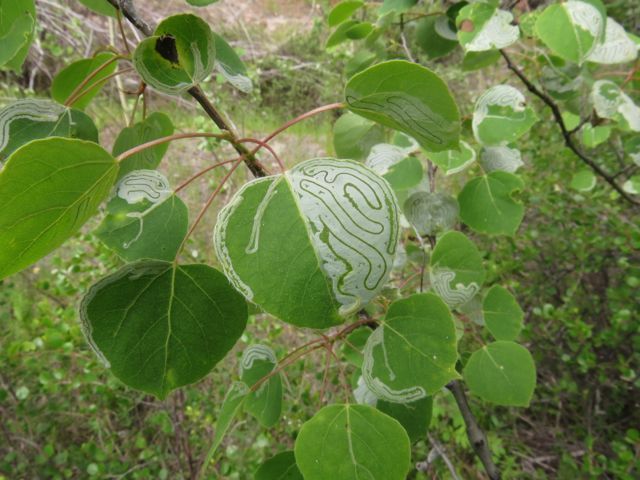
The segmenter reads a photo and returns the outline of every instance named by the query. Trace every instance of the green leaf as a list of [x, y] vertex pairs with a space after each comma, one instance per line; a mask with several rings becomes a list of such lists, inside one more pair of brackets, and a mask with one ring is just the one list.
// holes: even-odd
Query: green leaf
[[519, 38], [519, 28], [511, 24], [514, 16], [508, 11], [498, 9], [494, 6], [487, 3], [473, 3], [462, 8], [456, 18], [457, 34], [460, 43], [467, 52], [478, 52], [504, 48], [516, 42]]
[[625, 154], [632, 160], [635, 165], [640, 166], [640, 136], [634, 136], [625, 142], [624, 147]]
[[503, 171], [513, 173], [517, 171], [524, 164], [521, 158], [521, 152], [517, 149], [506, 146], [488, 146], [482, 148], [480, 154], [480, 164], [486, 173], [490, 173], [494, 171]]
[[[122, 130], [117, 137], [112, 150], [113, 155], [117, 156], [139, 145], [164, 137], [174, 134], [174, 126], [170, 119], [166, 114], [158, 112], [154, 112], [144, 120]], [[148, 149], [124, 159], [120, 165], [119, 179], [135, 170], [154, 169], [158, 167], [169, 146], [169, 143], [164, 143]]]
[[458, 220], [459, 208], [457, 201], [449, 195], [437, 192], [433, 193], [423, 191], [414, 193], [408, 197], [403, 206], [403, 210], [407, 219], [416, 229], [421, 236], [438, 234], [452, 229]]
[[182, 14], [169, 17], [160, 23], [156, 29], [154, 35], [142, 41], [135, 50], [133, 57], [134, 66], [144, 81], [161, 92], [176, 95], [183, 93], [204, 80], [213, 70], [215, 66], [216, 54], [215, 38], [208, 24], [199, 17], [189, 14]]
[[446, 55], [452, 51], [458, 46], [458, 42], [455, 30], [451, 28], [449, 17], [445, 15], [425, 17], [418, 22], [415, 34], [415, 40], [418, 45], [425, 53], [430, 60], [436, 59]]
[[373, 172], [359, 163], [345, 160], [315, 159], [301, 163], [282, 176], [257, 179], [245, 185], [219, 214], [214, 234], [214, 241], [218, 259], [235, 287], [265, 311], [289, 323], [314, 328], [325, 328], [342, 322], [342, 317], [353, 313], [365, 305], [380, 292], [386, 282], [392, 266], [398, 238], [398, 210], [395, 198], [388, 184]]
[[385, 143], [374, 145], [366, 159], [365, 164], [378, 174], [383, 176], [397, 193], [412, 188], [419, 184], [422, 180], [424, 173], [421, 161], [417, 158], [408, 156], [419, 150], [419, 147], [412, 138], [413, 143], [405, 147]]
[[441, 299], [431, 293], [413, 295], [392, 303], [382, 324], [368, 339], [365, 348], [362, 369], [362, 376], [367, 387], [377, 398], [396, 403], [409, 403], [433, 394], [453, 379], [458, 378], [455, 367], [458, 357], [454, 323], [450, 311]]
[[79, 0], [80, 2], [93, 12], [112, 17], [116, 18], [117, 14], [116, 9], [106, 0]]
[[363, 358], [363, 353], [366, 342], [373, 330], [367, 327], [360, 327], [349, 334], [343, 343], [342, 352], [347, 361], [353, 365], [359, 368], [362, 366]]
[[582, 127], [581, 131], [582, 135], [582, 140], [585, 146], [589, 148], [594, 148], [607, 140], [610, 136], [612, 129], [610, 126], [603, 125], [599, 126], [594, 126], [587, 124]]
[[[66, 102], [72, 92], [93, 72], [114, 58], [115, 54], [108, 52], [98, 53], [95, 57], [81, 60], [72, 63], [59, 72], [55, 77], [52, 83], [51, 90], [51, 95], [53, 99], [62, 104]], [[88, 93], [82, 95], [77, 101], [73, 102], [74, 107], [81, 110], [85, 108], [98, 93], [104, 84], [103, 80], [109, 75], [115, 72], [117, 66], [117, 62], [113, 62], [101, 70], [98, 74], [94, 76], [82, 90], [88, 89]]]
[[475, 161], [476, 157], [476, 151], [466, 142], [460, 141], [459, 149], [455, 149], [439, 152], [433, 152], [428, 155], [429, 159], [444, 171], [445, 175], [448, 176], [463, 171]]
[[358, 160], [365, 159], [373, 145], [384, 142], [384, 132], [382, 127], [353, 113], [349, 112], [339, 118], [334, 125], [333, 132], [333, 143], [336, 155], [340, 158]]
[[513, 295], [506, 289], [498, 285], [494, 285], [487, 293], [482, 304], [482, 310], [486, 326], [493, 336], [498, 340], [515, 340], [521, 331], [524, 317], [524, 314]]
[[249, 393], [249, 388], [244, 382], [234, 381], [231, 386], [225, 397], [217, 419], [214, 438], [206, 459], [204, 463], [203, 468], [208, 464], [221, 444], [233, 421], [240, 411]]
[[427, 431], [432, 417], [433, 401], [433, 397], [426, 397], [410, 403], [394, 403], [381, 400], [377, 402], [376, 407], [377, 409], [395, 419], [401, 424], [407, 433], [412, 444], [427, 437]]
[[278, 454], [261, 464], [254, 474], [254, 480], [304, 480], [297, 465], [296, 465], [294, 453], [293, 451], [286, 451]]
[[80, 140], [53, 137], [30, 142], [13, 152], [0, 172], [0, 203], [3, 207], [0, 213], [0, 279], [21, 270], [53, 251], [78, 230], [96, 211], [99, 205], [107, 196], [116, 178], [118, 166], [114, 158], [97, 144]]
[[434, 73], [426, 68], [416, 64], [400, 60], [393, 60], [375, 65], [352, 77], [346, 85], [345, 98], [350, 109], [357, 114], [391, 128], [399, 130], [414, 138], [428, 151], [440, 151], [459, 147], [460, 119], [457, 106], [446, 84]]
[[598, 80], [593, 85], [591, 93], [591, 100], [595, 110], [599, 117], [609, 119], [616, 121], [621, 129], [640, 132], [640, 109], [629, 96], [624, 93], [614, 82], [607, 80]]
[[417, 186], [423, 180], [424, 172], [421, 160], [416, 157], [410, 156], [391, 166], [387, 172], [382, 176], [391, 186], [395, 192], [400, 193]]
[[462, 66], [463, 71], [473, 71], [481, 69], [494, 64], [499, 60], [500, 56], [499, 50], [494, 49], [478, 52], [466, 52], [463, 59]]
[[364, 6], [364, 1], [344, 1], [339, 3], [333, 7], [328, 16], [328, 25], [332, 27], [336, 26], [342, 23], [351, 17], [355, 11]]
[[107, 214], [95, 233], [99, 239], [126, 261], [133, 261], [144, 258], [170, 261], [174, 261], [188, 228], [188, 208], [173, 192], [166, 177], [154, 170], [136, 170], [126, 175], [118, 184], [115, 194], [107, 206]]
[[282, 389], [280, 373], [272, 374], [278, 363], [274, 352], [267, 346], [257, 344], [247, 347], [243, 353], [240, 368], [241, 381], [251, 388], [269, 374], [273, 375], [260, 385], [255, 392], [249, 392], [243, 408], [256, 418], [262, 426], [267, 428], [275, 425], [280, 418], [282, 407]]
[[513, 87], [506, 85], [497, 85], [484, 92], [478, 99], [475, 106], [472, 123], [473, 132], [477, 141], [484, 145], [505, 145], [516, 140], [526, 133], [537, 121], [537, 117], [534, 111], [526, 105], [525, 97], [520, 91]]
[[625, 192], [635, 195], [640, 194], [640, 175], [634, 175], [625, 182], [622, 187]]
[[194, 6], [199, 7], [207, 6], [218, 2], [218, 0], [187, 0], [187, 3]]
[[592, 190], [596, 185], [596, 178], [593, 172], [589, 169], [582, 169], [573, 175], [572, 179], [570, 183], [570, 187], [578, 191], [583, 192], [587, 192]]
[[343, 404], [324, 407], [310, 420], [303, 425], [295, 443], [295, 456], [296, 462], [305, 480], [359, 480], [365, 478], [369, 480], [404, 480], [410, 468], [410, 444], [406, 432], [397, 421], [369, 406]]
[[23, 64], [28, 54], [30, 46], [35, 36], [36, 15], [35, 4], [35, 0], [4, 0], [0, 2], [0, 45], [2, 45], [0, 52], [0, 67], [5, 66], [16, 72], [20, 72]]
[[601, 38], [606, 19], [598, 9], [589, 3], [578, 0], [570, 0], [566, 2], [549, 5], [538, 17], [535, 28], [537, 34], [541, 41], [555, 54], [574, 63], [581, 64], [590, 54]]
[[345, 34], [347, 38], [355, 40], [364, 38], [368, 36], [374, 29], [373, 25], [368, 22], [359, 22], [346, 30]]
[[250, 93], [253, 88], [252, 80], [248, 77], [246, 67], [240, 58], [231, 46], [220, 36], [213, 32], [215, 43], [216, 58], [215, 67], [229, 83], [239, 90], [244, 93]]
[[417, 0], [383, 0], [383, 3], [378, 12], [379, 16], [386, 15], [387, 13], [394, 12], [399, 14], [404, 13], [409, 10], [417, 3]]
[[472, 354], [463, 371], [464, 379], [471, 392], [487, 401], [498, 405], [527, 407], [531, 400], [536, 382], [536, 372], [534, 362], [528, 350], [515, 342], [505, 341], [497, 341], [481, 348]]
[[94, 284], [82, 300], [80, 314], [84, 334], [92, 348], [118, 378], [130, 387], [164, 398], [171, 391], [179, 387], [199, 381], [223, 358], [234, 345], [244, 330], [247, 318], [247, 307], [241, 296], [232, 289], [224, 275], [207, 265], [178, 265], [169, 262], [144, 260], [126, 265], [117, 272]]
[[607, 17], [606, 22], [605, 35], [602, 42], [596, 44], [592, 51], [587, 58], [588, 61], [600, 64], [617, 64], [630, 62], [635, 60], [638, 55], [638, 47], [635, 42], [631, 39], [623, 27], [610, 17]]
[[457, 197], [460, 207], [460, 216], [463, 222], [475, 231], [492, 235], [514, 235], [518, 228], [524, 216], [524, 206], [519, 202], [513, 199], [513, 194], [524, 187], [522, 180], [516, 175], [502, 171], [495, 171], [486, 175], [472, 179], [464, 187]]
[[92, 120], [85, 114], [77, 110], [73, 110], [46, 99], [22, 99], [10, 104], [0, 111], [0, 167], [5, 159], [19, 147], [31, 141], [52, 136], [78, 138], [98, 143], [98, 132]]
[[329, 37], [325, 46], [326, 49], [330, 49], [348, 40], [347, 32], [355, 26], [359, 25], [360, 22], [353, 20], [349, 20], [340, 24]]
[[479, 291], [485, 279], [485, 272], [481, 256], [476, 246], [463, 233], [452, 231], [442, 236], [438, 241], [430, 259], [430, 269], [429, 273], [432, 288], [444, 302], [452, 308], [456, 308], [470, 301]]

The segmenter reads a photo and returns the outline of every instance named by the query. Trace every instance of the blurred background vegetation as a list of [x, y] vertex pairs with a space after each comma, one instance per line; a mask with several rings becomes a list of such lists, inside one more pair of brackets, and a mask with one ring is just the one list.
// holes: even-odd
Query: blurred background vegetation
[[[602, 184], [584, 195], [568, 187], [579, 162], [561, 146], [560, 133], [552, 122], [540, 122], [523, 142], [526, 218], [516, 238], [476, 238], [483, 250], [492, 277], [513, 289], [526, 313], [525, 342], [537, 363], [538, 387], [529, 409], [494, 407], [473, 398], [472, 408], [489, 435], [491, 447], [505, 478], [639, 478], [640, 447], [639, 310], [640, 274], [640, 219]], [[0, 479], [125, 478], [187, 479], [212, 439], [216, 417], [228, 385], [236, 377], [238, 353], [257, 340], [269, 343], [280, 357], [304, 340], [304, 334], [265, 316], [252, 316], [249, 327], [234, 351], [208, 378], [161, 401], [127, 389], [108, 373], [88, 348], [80, 331], [76, 308], [81, 295], [93, 281], [118, 267], [120, 261], [91, 235], [95, 223], [35, 267], [0, 282]], [[206, 87], [240, 131], [259, 137], [304, 111], [340, 99], [350, 52], [348, 47], [325, 52], [327, 1], [292, 0], [225, 0], [198, 12], [242, 54], [257, 88], [252, 95], [241, 95], [226, 85]], [[0, 106], [23, 96], [46, 96], [54, 74], [70, 61], [89, 54], [115, 37], [115, 27], [74, 0], [37, 0], [41, 30], [22, 74], [0, 74]], [[263, 460], [292, 445], [298, 427], [319, 408], [323, 358], [318, 353], [287, 370], [285, 413], [279, 425], [265, 431], [249, 416], [242, 417], [225, 440], [210, 478], [247, 479]], [[417, 444], [417, 456], [426, 455], [434, 440], [441, 444], [463, 478], [484, 478], [467, 442], [462, 419], [446, 393], [437, 398], [429, 438]], [[332, 154], [331, 127], [336, 116], [328, 114], [295, 126], [272, 144], [289, 165], [311, 157]], [[460, 55], [427, 63], [447, 80], [466, 115], [479, 91], [510, 76], [501, 65], [479, 72], [461, 72]], [[174, 181], [185, 178], [211, 157], [232, 155], [215, 142], [194, 141], [172, 144], [161, 169]], [[87, 111], [101, 127], [101, 143], [110, 146], [123, 124], [122, 104], [131, 109], [131, 101], [122, 98], [115, 83], [108, 86]], [[180, 131], [211, 128], [189, 99], [176, 102], [154, 94], [150, 108], [167, 111]], [[216, 214], [212, 208], [186, 250], [193, 260], [216, 263], [209, 236]], [[183, 0], [151, 0], [135, 2], [145, 18], [157, 21], [170, 14], [191, 9]], [[638, 2], [617, 0], [609, 3], [610, 13], [637, 35], [640, 20]], [[185, 199], [195, 212], [223, 173], [216, 173], [188, 191]], [[437, 461], [428, 478], [450, 478], [445, 465]], [[221, 206], [243, 179], [238, 176], [217, 202]], [[427, 478], [425, 474], [413, 472], [413, 478]]]

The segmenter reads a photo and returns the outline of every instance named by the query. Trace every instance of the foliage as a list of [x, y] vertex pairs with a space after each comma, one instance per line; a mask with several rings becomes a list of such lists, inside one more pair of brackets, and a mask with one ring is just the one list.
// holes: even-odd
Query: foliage
[[[455, 477], [455, 470], [435, 441], [430, 453], [411, 446], [451, 391], [473, 450], [490, 478], [498, 478], [499, 438], [490, 431], [488, 445], [468, 405], [463, 385], [480, 400], [499, 406], [527, 407], [533, 402], [539, 353], [524, 346], [531, 326], [520, 341], [524, 313], [517, 302], [517, 257], [505, 252], [523, 245], [517, 238], [528, 205], [548, 195], [519, 174], [524, 151], [538, 158], [564, 141], [561, 161], [581, 161], [588, 170], [563, 181], [563, 189], [573, 188], [584, 204], [603, 197], [622, 226], [627, 209], [637, 206], [635, 147], [621, 153], [620, 146], [640, 130], [640, 110], [626, 89], [636, 70], [621, 81], [606, 66], [636, 61], [638, 45], [597, 1], [574, 0], [515, 15], [492, 3], [458, 4], [444, 12], [414, 1], [344, 2], [330, 12], [327, 50], [346, 49], [359, 61], [347, 63], [343, 101], [308, 111], [263, 138], [242, 138], [201, 88], [215, 70], [241, 93], [254, 88], [239, 54], [201, 18], [192, 14], [173, 15], [152, 30], [125, 1], [119, 7], [145, 37], [131, 54], [126, 38], [109, 50], [71, 64], [53, 80], [51, 101], [20, 101], [0, 111], [0, 200], [0, 277], [5, 282], [72, 239], [104, 203], [105, 216], [94, 234], [125, 263], [110, 257], [93, 285], [75, 289], [84, 293], [79, 312], [84, 337], [103, 364], [128, 388], [185, 401], [180, 387], [202, 381], [244, 335], [255, 318], [315, 330], [316, 337], [277, 359], [277, 341], [245, 344], [238, 375], [229, 375], [227, 392], [219, 408], [213, 440], [200, 460], [184, 449], [189, 462], [182, 474], [196, 479], [221, 466], [217, 451], [238, 417], [248, 412], [265, 428], [281, 426], [286, 407], [281, 372], [315, 351], [327, 351], [316, 413], [303, 411], [304, 424], [282, 454], [261, 466], [256, 476], [301, 475], [306, 479], [405, 478], [416, 455], [427, 455], [417, 470], [434, 469], [434, 458], [440, 456]], [[87, 108], [105, 82], [128, 71], [121, 64], [132, 63], [139, 85], [130, 118], [109, 154], [100, 144], [92, 119], [78, 110]], [[288, 128], [313, 115], [336, 109], [349, 110], [334, 126], [334, 150], [354, 158], [281, 159], [268, 142]], [[490, 67], [502, 55], [513, 75], [549, 110], [536, 109], [518, 88], [502, 83], [487, 88], [472, 102], [462, 104], [437, 66], [422, 60], [458, 55], [465, 51], [458, 72]], [[211, 163], [174, 188], [156, 168], [162, 163], [167, 143], [188, 138], [208, 138], [215, 153], [227, 142], [239, 157]], [[242, 162], [256, 178], [236, 187], [218, 213], [212, 243], [222, 272], [204, 262], [188, 263], [184, 247]], [[213, 131], [174, 134], [172, 122], [161, 111], [147, 115], [147, 94], [152, 90], [174, 96], [191, 95], [214, 124]], [[31, 3], [26, 2], [23, 14], [2, 1], [0, 18], [9, 18], [7, 67], [18, 69], [33, 35]], [[557, 469], [633, 478], [623, 460], [638, 431], [628, 429], [629, 442], [614, 445], [621, 464], [598, 460], [581, 466], [564, 456]], [[213, 169], [225, 172], [188, 227], [189, 210], [177, 195]], [[562, 136], [538, 146], [533, 126], [550, 113]], [[615, 330], [601, 335], [633, 334], [632, 312], [623, 304], [628, 295], [623, 292]], [[98, 452], [85, 471], [93, 476], [113, 469]], [[41, 452], [43, 465], [68, 463], [48, 446]], [[637, 388], [634, 366], [621, 360], [616, 369]], [[589, 330], [573, 322], [567, 351]], [[544, 319], [555, 308], [531, 304], [524, 309]], [[27, 385], [8, 392], [17, 404], [30, 396]], [[624, 225], [622, 241], [638, 242], [638, 232]], [[517, 66], [505, 48], [518, 48], [526, 58]], [[171, 426], [182, 435], [198, 435], [202, 425], [185, 434], [180, 417]], [[620, 245], [622, 268], [629, 266], [633, 251]], [[98, 13], [113, 14], [108, 4], [88, 2]], [[532, 245], [541, 225], [526, 220]], [[596, 359], [583, 357], [585, 373], [598, 366]], [[597, 185], [600, 178], [613, 189], [609, 199]], [[573, 264], [584, 270], [592, 259], [581, 256]], [[334, 385], [331, 404], [324, 405], [327, 385]], [[596, 294], [608, 305], [609, 292], [601, 287]], [[540, 88], [528, 75], [541, 70]], [[528, 288], [556, 288], [541, 280]], [[594, 149], [610, 147], [597, 161]], [[412, 53], [413, 38], [425, 53]], [[158, 477], [169, 475], [162, 459]], [[344, 359], [337, 355], [335, 345], [343, 344]], [[139, 123], [135, 123], [139, 103], [144, 103]], [[625, 282], [637, 287], [635, 273]], [[566, 127], [573, 114], [576, 126]], [[2, 462], [16, 464], [10, 455]]]

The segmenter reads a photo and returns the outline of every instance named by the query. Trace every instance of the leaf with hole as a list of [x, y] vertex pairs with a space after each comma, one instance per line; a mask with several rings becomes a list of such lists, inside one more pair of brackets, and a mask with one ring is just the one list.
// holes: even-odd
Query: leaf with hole
[[524, 95], [516, 88], [506, 85], [497, 85], [484, 92], [478, 99], [475, 105], [472, 122], [473, 133], [477, 141], [485, 146], [502, 145], [515, 141], [527, 132], [538, 120], [537, 116], [533, 110], [527, 106]]
[[499, 9], [488, 3], [472, 3], [462, 8], [456, 18], [456, 25], [458, 29], [457, 35], [461, 45], [468, 52], [478, 52], [504, 48], [516, 42], [519, 38], [519, 27], [512, 25], [513, 15], [508, 11]]
[[523, 219], [524, 215], [524, 205], [513, 198], [514, 193], [524, 187], [523, 181], [516, 175], [498, 170], [483, 176], [472, 179], [464, 186], [458, 197], [458, 202], [460, 206], [460, 216], [463, 222], [475, 231], [492, 235], [514, 235]]
[[[244, 409], [256, 418], [263, 427], [270, 427], [276, 424], [280, 417], [282, 409], [282, 389], [280, 373], [272, 374], [273, 370], [277, 367], [277, 359], [272, 349], [264, 345], [255, 344], [246, 348], [243, 353], [240, 365], [240, 373], [241, 381], [251, 388], [258, 382], [262, 382], [255, 391], [249, 393], [244, 403]], [[267, 375], [271, 375], [265, 382], [264, 379]]]
[[35, 0], [5, 0], [0, 2], [0, 44], [2, 47], [0, 50], [0, 67], [6, 67], [18, 73], [22, 68], [22, 66], [27, 56], [32, 42], [35, 36], [36, 17]]
[[[105, 78], [115, 72], [117, 66], [117, 62], [111, 60], [116, 56], [110, 52], [98, 53], [95, 57], [80, 60], [72, 63], [60, 71], [54, 78], [51, 87], [51, 95], [53, 99], [62, 104], [69, 100], [71, 95], [77, 87], [81, 85], [94, 71], [106, 65], [102, 70], [90, 79], [86, 85], [78, 93], [77, 100], [71, 102], [73, 107], [83, 110], [99, 92], [104, 85]], [[80, 92], [88, 92], [84, 93], [80, 96]]]
[[406, 432], [397, 421], [369, 406], [363, 405], [337, 404], [324, 407], [302, 426], [295, 443], [295, 456], [296, 462], [305, 480], [357, 480], [365, 478], [369, 480], [404, 480], [411, 466], [410, 459], [410, 443]]
[[351, 111], [385, 126], [399, 130], [416, 139], [422, 147], [430, 151], [440, 151], [458, 147], [460, 128], [460, 118], [457, 106], [446, 84], [432, 71], [417, 64], [401, 60], [392, 60], [372, 66], [352, 77], [346, 85], [345, 98]]
[[29, 142], [13, 152], [0, 172], [0, 203], [3, 207], [0, 213], [0, 279], [25, 268], [54, 250], [77, 231], [96, 211], [101, 202], [107, 197], [117, 176], [118, 166], [114, 158], [97, 144], [81, 140], [53, 137]]
[[482, 310], [485, 324], [493, 336], [498, 340], [515, 340], [518, 336], [522, 328], [524, 314], [513, 295], [506, 289], [498, 285], [494, 285], [487, 293], [482, 303]]
[[458, 356], [454, 323], [450, 311], [443, 301], [432, 293], [413, 295], [392, 303], [383, 322], [369, 337], [365, 346], [362, 374], [366, 386], [379, 399], [397, 403], [409, 403], [434, 394], [451, 380], [459, 377], [455, 369]]
[[254, 480], [303, 480], [302, 474], [301, 474], [295, 461], [295, 456], [293, 451], [286, 451], [278, 454], [261, 464], [254, 474]]
[[152, 394], [162, 399], [172, 390], [198, 381], [208, 374], [217, 363], [224, 358], [243, 332], [247, 321], [247, 307], [241, 296], [231, 287], [223, 274], [203, 264], [181, 265], [163, 261], [143, 260], [126, 265], [93, 285], [82, 300], [80, 311], [83, 331], [91, 347], [117, 378], [130, 387]]
[[8, 105], [0, 111], [0, 167], [5, 159], [19, 147], [33, 140], [55, 136], [62, 137], [77, 138], [98, 143], [98, 134], [97, 129], [91, 118], [82, 112], [64, 107], [61, 105], [46, 99], [22, 99]]
[[515, 342], [507, 341], [497, 341], [483, 347], [472, 354], [463, 370], [464, 379], [472, 394], [476, 395], [487, 401], [499, 405], [528, 407], [531, 400], [536, 383], [536, 372], [534, 362], [528, 350]]
[[187, 232], [188, 226], [188, 208], [173, 192], [166, 177], [154, 170], [136, 170], [123, 177], [118, 184], [114, 195], [108, 203], [106, 216], [95, 232], [96, 236], [108, 247], [115, 251], [120, 257], [127, 261], [133, 261], [145, 258], [169, 261], [174, 260]]
[[144, 81], [148, 84], [161, 92], [176, 95], [183, 93], [201, 82], [210, 75], [215, 66], [216, 54], [216, 48], [214, 35], [207, 23], [199, 17], [189, 14], [182, 14], [170, 17], [162, 21], [155, 30], [154, 35], [140, 42], [133, 55], [134, 66]]
[[392, 266], [399, 234], [398, 209], [392, 190], [386, 181], [361, 164], [348, 160], [316, 159], [303, 162], [281, 176], [257, 179], [248, 183], [238, 191], [219, 215], [214, 234], [214, 243], [218, 259], [235, 287], [265, 311], [291, 324], [315, 328], [326, 328], [342, 322], [342, 318], [355, 312], [376, 296], [385, 285]]
[[457, 308], [471, 300], [479, 291], [486, 277], [481, 255], [474, 243], [469, 240], [464, 234], [456, 231], [451, 231], [440, 237], [431, 255], [429, 275], [433, 291], [451, 308]]
[[[140, 122], [137, 123], [132, 126], [123, 128], [116, 139], [112, 151], [113, 155], [117, 156], [135, 147], [160, 138], [172, 135], [174, 132], [174, 127], [172, 121], [166, 114], [159, 112], [153, 112]], [[135, 170], [154, 169], [158, 167], [169, 146], [168, 142], [144, 150], [126, 158], [120, 164], [119, 179]]]

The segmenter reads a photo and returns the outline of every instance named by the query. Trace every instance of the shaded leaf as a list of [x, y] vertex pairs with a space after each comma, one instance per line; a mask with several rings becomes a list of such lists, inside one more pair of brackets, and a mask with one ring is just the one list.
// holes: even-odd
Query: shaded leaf
[[495, 284], [487, 293], [482, 304], [482, 310], [486, 326], [493, 336], [498, 340], [515, 340], [518, 336], [521, 330], [524, 317], [524, 313], [511, 293], [503, 287]]
[[272, 374], [278, 363], [275, 353], [268, 347], [257, 343], [246, 348], [242, 356], [240, 368], [241, 381], [251, 388], [269, 374], [273, 375], [258, 387], [256, 391], [249, 393], [244, 403], [244, 409], [256, 418], [261, 425], [268, 428], [276, 424], [280, 418], [282, 407], [282, 389], [280, 373]]
[[278, 454], [261, 464], [254, 474], [254, 480], [304, 480], [296, 464], [294, 453], [293, 451], [286, 451]]

